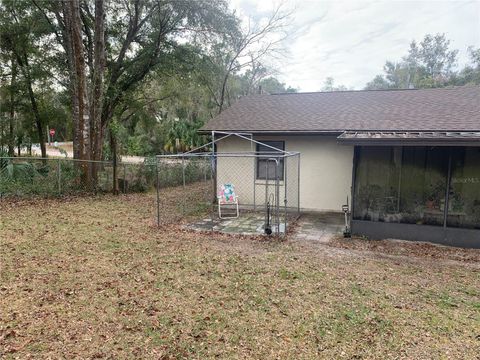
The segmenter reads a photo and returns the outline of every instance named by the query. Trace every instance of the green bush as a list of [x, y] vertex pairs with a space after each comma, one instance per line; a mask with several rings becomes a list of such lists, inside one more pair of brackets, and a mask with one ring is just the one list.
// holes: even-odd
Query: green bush
[[56, 178], [55, 174], [55, 170], [50, 167], [48, 163], [37, 161], [23, 160], [20, 158], [10, 159], [12, 158], [2, 158], [0, 162], [0, 192], [2, 196], [9, 195], [19, 196], [30, 195], [53, 195], [59, 190], [54, 180]]

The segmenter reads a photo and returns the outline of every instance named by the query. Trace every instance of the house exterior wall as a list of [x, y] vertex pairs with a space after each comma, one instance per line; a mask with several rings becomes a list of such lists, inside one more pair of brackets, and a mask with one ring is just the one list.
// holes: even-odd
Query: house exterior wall
[[[341, 211], [341, 206], [346, 203], [347, 195], [350, 199], [351, 189], [353, 157], [354, 147], [338, 144], [335, 136], [304, 136], [276, 135], [253, 137], [259, 141], [285, 141], [285, 151], [293, 151], [300, 152], [300, 208], [304, 211]], [[234, 182], [240, 203], [253, 203], [253, 193], [255, 193], [256, 204], [264, 204], [265, 193], [261, 186], [262, 180], [255, 180], [255, 158], [242, 158], [236, 159], [220, 156], [217, 163], [217, 183]], [[217, 153], [255, 151], [250, 142], [236, 137], [231, 137], [217, 142]], [[298, 193], [298, 183], [293, 182], [298, 170], [296, 160], [286, 160], [287, 188], [287, 197], [291, 205], [295, 201], [292, 187], [296, 187]], [[284, 182], [280, 181], [280, 201], [283, 206]]]

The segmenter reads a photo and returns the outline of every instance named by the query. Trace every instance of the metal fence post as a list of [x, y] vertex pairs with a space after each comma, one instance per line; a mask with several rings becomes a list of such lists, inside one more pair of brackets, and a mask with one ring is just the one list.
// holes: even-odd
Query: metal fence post
[[278, 156], [276, 159], [275, 178], [276, 176], [276, 186], [275, 193], [276, 201], [275, 205], [276, 209], [276, 222], [277, 230], [276, 234], [278, 238], [280, 235], [280, 198], [279, 200], [280, 192], [280, 185], [279, 168], [280, 162]]
[[[217, 172], [217, 161], [219, 158], [216, 153], [212, 153], [211, 157], [210, 166], [210, 170], [212, 189], [213, 200], [211, 203], [210, 211], [211, 227], [213, 233], [215, 226], [215, 218], [219, 215], [217, 206], [218, 202], [218, 196], [217, 183], [218, 179]], [[211, 145], [215, 147], [215, 144]], [[220, 156], [221, 158], [221, 153]]]
[[2, 180], [2, 169], [1, 165], [3, 164], [3, 160], [5, 160], [4, 158], [0, 158], [0, 201], [2, 201], [3, 196], [2, 187], [3, 189]]
[[287, 210], [288, 196], [287, 189], [288, 173], [287, 169], [288, 161], [291, 158], [284, 155], [283, 159], [284, 165], [284, 170], [283, 168], [284, 176], [284, 180], [283, 178], [284, 184], [284, 234], [286, 237], [287, 229]]
[[301, 214], [300, 213], [300, 201], [301, 197], [300, 190], [301, 190], [300, 185], [300, 167], [301, 169], [300, 162], [300, 154], [298, 154], [297, 157], [297, 168], [298, 166], [297, 173], [297, 195], [297, 215]]
[[127, 187], [126, 172], [126, 165], [127, 164], [123, 163], [124, 176], [122, 177], [124, 177], [123, 182], [123, 189], [124, 187], [123, 191], [125, 195], [127, 191]]
[[182, 154], [182, 172], [183, 184], [183, 188], [182, 211], [183, 215], [185, 215], [186, 200], [185, 197], [185, 185], [186, 187], [185, 174], [184, 157]]
[[[253, 177], [252, 175], [253, 183], [253, 210], [256, 211], [256, 185], [257, 167], [257, 159], [259, 159], [255, 156], [252, 157], [253, 163]], [[255, 154], [254, 152], [253, 154]], [[253, 145], [252, 146], [253, 148]]]
[[158, 165], [158, 158], [155, 158], [156, 179], [156, 187], [157, 205], [157, 224], [158, 228], [160, 225], [160, 199], [159, 190], [160, 192], [159, 185], [159, 175], [158, 170], [159, 172]]
[[202, 157], [201, 160], [203, 160], [202, 169], [203, 167], [204, 175], [204, 184], [203, 182], [204, 192], [205, 204], [208, 204], [209, 200], [209, 192], [208, 190], [210, 185], [207, 181], [207, 175], [208, 167], [207, 169], [208, 163], [208, 158], [206, 157]]
[[58, 193], [61, 194], [61, 163], [59, 158], [57, 161], [57, 179], [58, 189]]

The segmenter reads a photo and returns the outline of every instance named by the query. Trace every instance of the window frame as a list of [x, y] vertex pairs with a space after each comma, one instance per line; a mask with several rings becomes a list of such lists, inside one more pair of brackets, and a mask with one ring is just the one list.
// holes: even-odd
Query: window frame
[[[261, 177], [259, 170], [262, 165], [261, 164], [262, 162], [271, 157], [276, 157], [280, 154], [283, 155], [285, 150], [285, 140], [262, 140], [261, 143], [256, 143], [256, 151], [255, 174], [255, 180], [261, 180], [266, 181], [266, 175]], [[280, 168], [279, 181], [284, 181], [284, 157], [279, 158], [279, 164]], [[280, 150], [278, 151], [268, 148], [272, 151], [265, 151], [261, 152], [260, 149], [264, 145], [272, 146]], [[274, 180], [273, 178], [268, 180]], [[265, 154], [265, 156], [261, 155]]]

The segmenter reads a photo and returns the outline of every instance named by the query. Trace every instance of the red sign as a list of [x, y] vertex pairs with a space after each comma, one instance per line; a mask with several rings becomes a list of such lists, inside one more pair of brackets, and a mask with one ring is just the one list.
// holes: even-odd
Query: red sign
[[49, 132], [50, 136], [54, 136], [55, 134], [55, 129], [50, 129]]

